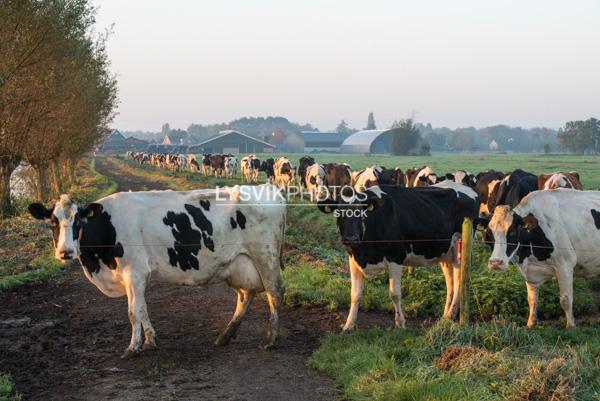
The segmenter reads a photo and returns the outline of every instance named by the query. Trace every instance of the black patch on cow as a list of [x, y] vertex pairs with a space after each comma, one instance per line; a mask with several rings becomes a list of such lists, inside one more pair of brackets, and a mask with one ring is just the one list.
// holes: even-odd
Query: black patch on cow
[[199, 262], [196, 256], [201, 248], [202, 235], [200, 231], [193, 229], [188, 215], [185, 213], [177, 213], [169, 211], [163, 219], [164, 224], [172, 227], [172, 234], [175, 239], [173, 248], [168, 248], [169, 262], [172, 266], [178, 266], [184, 271], [191, 269], [199, 269]]
[[230, 222], [232, 229], [236, 229], [237, 228], [237, 224], [235, 220], [234, 221], [233, 217], [230, 217]]
[[202, 208], [206, 211], [209, 211], [210, 209], [210, 201], [206, 200], [200, 200], [200, 204]]
[[242, 212], [238, 210], [237, 212], [236, 210], [236, 220], [241, 229], [245, 229], [246, 222], [246, 218]]
[[554, 250], [553, 243], [548, 239], [540, 226], [536, 224], [533, 228], [529, 229], [523, 226], [523, 220], [516, 215], [507, 233], [507, 256], [510, 256], [518, 245], [517, 255], [518, 263], [522, 263], [525, 259], [533, 254], [539, 261], [543, 261], [549, 258]]
[[173, 247], [168, 248], [169, 262], [172, 266], [178, 266], [185, 271], [191, 269], [199, 270], [199, 262], [197, 256], [203, 245], [214, 253], [214, 242], [211, 237], [213, 230], [212, 224], [206, 217], [200, 208], [187, 204], [183, 205], [192, 218], [199, 230], [193, 228], [188, 214], [169, 211], [163, 220], [164, 224], [172, 227], [172, 233], [175, 240]]
[[80, 262], [87, 270], [91, 274], [100, 272], [101, 267], [99, 263], [100, 260], [111, 269], [116, 269], [117, 265], [116, 258], [121, 258], [124, 254], [124, 250], [122, 244], [116, 242], [116, 231], [111, 221], [111, 217], [108, 212], [104, 211], [93, 218], [87, 220], [87, 222], [82, 222], [82, 237], [80, 243]]
[[591, 209], [591, 214], [594, 220], [594, 223], [597, 229], [600, 229], [600, 212], [594, 209]]
[[211, 238], [213, 232], [213, 228], [212, 224], [204, 214], [201, 209], [187, 203], [184, 207], [192, 217], [197, 227], [201, 229], [204, 244], [207, 248], [214, 252], [214, 244]]

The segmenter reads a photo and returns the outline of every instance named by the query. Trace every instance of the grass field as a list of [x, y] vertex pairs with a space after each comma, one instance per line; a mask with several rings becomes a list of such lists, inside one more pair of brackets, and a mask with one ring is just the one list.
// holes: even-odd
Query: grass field
[[[476, 323], [465, 328], [448, 322], [403, 331], [380, 329], [360, 331], [347, 335], [335, 334], [328, 336], [310, 361], [311, 365], [335, 378], [342, 387], [347, 398], [355, 400], [543, 400], [600, 400], [600, 330], [597, 317], [600, 280], [576, 279], [574, 308], [579, 327], [571, 330], [562, 329], [563, 313], [558, 301], [558, 288], [554, 279], [541, 287], [538, 315], [544, 322], [535, 330], [523, 329], [528, 310], [524, 281], [513, 266], [506, 274], [492, 274], [485, 268], [490, 249], [478, 244], [473, 251], [471, 309]], [[324, 306], [333, 310], [345, 309], [349, 302], [349, 278], [346, 253], [341, 243], [333, 217], [308, 207], [288, 207], [284, 279], [286, 290], [285, 301], [289, 304]], [[314, 155], [317, 162], [347, 162], [355, 169], [377, 164], [404, 169], [415, 166], [430, 165], [438, 174], [463, 169], [476, 172], [492, 169], [504, 171], [520, 168], [538, 174], [562, 170], [579, 172], [586, 189], [600, 188], [600, 158], [588, 157], [532, 155], [475, 155], [469, 154], [435, 155], [426, 158], [410, 157], [339, 155], [319, 155]], [[404, 312], [409, 320], [437, 319], [441, 315], [445, 293], [443, 277], [439, 268], [416, 268], [411, 276], [405, 275], [402, 284]], [[232, 185], [240, 180], [217, 179], [190, 173], [172, 173], [123, 161], [124, 168], [134, 168], [138, 173], [171, 178], [174, 189]], [[393, 307], [388, 295], [386, 274], [381, 274], [366, 283], [360, 309], [391, 311]], [[287, 155], [294, 164], [302, 155]], [[273, 155], [258, 155], [263, 158]]]

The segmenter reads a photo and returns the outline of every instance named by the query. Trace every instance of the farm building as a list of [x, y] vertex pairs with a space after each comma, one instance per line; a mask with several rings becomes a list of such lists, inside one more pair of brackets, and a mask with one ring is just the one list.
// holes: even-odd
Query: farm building
[[115, 129], [109, 135], [105, 141], [102, 145], [100, 150], [105, 153], [124, 153], [127, 151], [145, 151], [148, 146], [148, 142], [143, 140], [138, 139], [133, 137], [125, 138], [119, 131]]
[[189, 146], [189, 152], [196, 153], [221, 153], [242, 154], [265, 153], [272, 153], [275, 147], [274, 145], [268, 143], [252, 137], [238, 131], [229, 130], [219, 132], [219, 135], [194, 145]]
[[341, 153], [354, 153], [365, 154], [369, 153], [378, 154], [386, 154], [390, 153], [390, 134], [391, 130], [388, 129], [384, 130], [363, 130], [348, 136], [341, 145], [340, 150]]
[[348, 136], [348, 135], [342, 133], [332, 132], [308, 131], [301, 131], [297, 135], [304, 144], [304, 152], [339, 152], [341, 145]]

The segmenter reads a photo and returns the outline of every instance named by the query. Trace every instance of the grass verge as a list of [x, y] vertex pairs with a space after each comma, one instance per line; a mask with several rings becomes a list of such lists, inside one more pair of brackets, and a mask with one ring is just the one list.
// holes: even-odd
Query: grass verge
[[600, 329], [586, 327], [566, 331], [549, 328], [527, 330], [513, 323], [493, 322], [462, 327], [452, 322], [442, 321], [427, 329], [392, 330], [374, 329], [346, 334], [329, 335], [310, 360], [310, 365], [330, 375], [342, 386], [345, 396], [352, 400], [551, 400], [597, 400], [600, 395]]
[[20, 401], [22, 398], [20, 394], [14, 389], [11, 377], [7, 374], [0, 373], [0, 401]]

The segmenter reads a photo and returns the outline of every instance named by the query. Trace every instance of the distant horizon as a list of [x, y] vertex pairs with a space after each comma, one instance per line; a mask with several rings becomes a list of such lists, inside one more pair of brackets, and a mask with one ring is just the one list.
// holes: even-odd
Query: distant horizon
[[385, 128], [398, 119], [414, 116], [416, 121], [427, 121], [438, 128], [481, 127], [503, 124], [521, 127], [562, 127], [566, 121], [586, 119], [600, 114], [600, 52], [594, 51], [600, 42], [600, 1], [582, 0], [575, 3], [553, 0], [482, 2], [475, 0], [404, 2], [377, 0], [370, 2], [329, 0], [325, 1], [282, 2], [263, 0], [220, 2], [177, 0], [167, 3], [153, 0], [93, 0], [97, 7], [97, 32], [113, 27], [107, 45], [111, 68], [118, 78], [120, 104], [114, 126], [124, 130], [157, 130], [165, 122], [183, 130], [193, 122], [201, 124], [231, 121], [239, 116], [282, 115], [301, 124], [308, 122], [324, 131], [334, 129], [343, 118], [354, 128], [366, 127], [367, 112], [374, 111], [377, 124]]
[[[331, 129], [322, 129], [314, 125], [309, 121], [307, 122], [295, 121], [285, 116], [280, 115], [264, 116], [259, 115], [257, 116], [243, 116], [224, 122], [201, 123], [195, 122], [190, 123], [185, 126], [177, 126], [169, 121], [166, 121], [160, 124], [156, 130], [152, 129], [125, 129], [112, 124], [110, 129], [115, 129], [124, 132], [134, 132], [157, 133], [161, 133], [162, 124], [168, 123], [171, 129], [176, 129], [187, 130], [191, 124], [199, 124], [205, 126], [221, 124], [227, 125], [234, 121], [244, 118], [256, 118], [279, 117], [286, 118], [289, 122], [299, 124], [299, 125], [310, 124], [316, 131], [317, 129], [321, 132], [335, 132], [335, 127]], [[525, 130], [538, 129], [549, 129], [557, 131], [565, 125], [557, 127], [543, 126], [532, 126], [528, 127], [503, 123], [499, 123], [482, 126], [476, 126], [472, 125], [468, 126], [451, 127], [445, 126], [437, 126], [431, 123], [432, 129], [448, 129], [452, 131], [459, 129], [465, 129], [469, 128], [482, 129], [497, 126], [507, 126], [513, 128], [521, 128]], [[377, 122], [377, 117], [375, 114], [376, 129], [389, 129], [391, 126], [380, 126]], [[355, 129], [360, 131], [364, 130], [363, 126], [359, 128], [349, 125], [349, 129]], [[428, 122], [422, 122], [417, 120], [415, 123], [424, 125], [431, 124]], [[366, 117], [365, 119], [365, 126], [366, 124]]]

